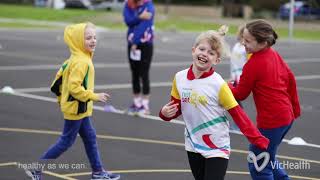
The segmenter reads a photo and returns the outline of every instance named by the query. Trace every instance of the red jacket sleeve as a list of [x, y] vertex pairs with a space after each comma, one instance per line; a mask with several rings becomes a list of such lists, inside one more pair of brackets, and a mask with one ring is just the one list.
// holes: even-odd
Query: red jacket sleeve
[[177, 102], [178, 106], [177, 105], [178, 109], [178, 110], [175, 115], [169, 118], [165, 117], [162, 113], [162, 111], [161, 113], [162, 108], [159, 113], [159, 117], [165, 121], [169, 121], [176, 118], [182, 114], [181, 109], [181, 102], [180, 100], [175, 98], [172, 96], [171, 97], [171, 101], [175, 101], [174, 102], [175, 105]]
[[269, 144], [269, 139], [268, 139], [262, 135], [259, 131], [254, 125], [246, 114], [239, 105], [229, 110], [228, 110], [234, 121], [240, 129], [242, 133], [246, 136], [250, 143], [254, 144], [254, 145], [263, 150], [267, 149], [267, 148]]
[[291, 99], [290, 98], [292, 105], [295, 119], [301, 115], [301, 112], [299, 100], [297, 89], [296, 82], [294, 75], [290, 70], [291, 69], [288, 69], [289, 81], [288, 86], [288, 90], [287, 90], [289, 95]]
[[236, 100], [240, 100], [241, 101], [246, 99], [250, 94], [254, 86], [255, 81], [257, 76], [256, 71], [254, 66], [255, 66], [253, 57], [244, 65], [242, 73], [240, 77], [240, 80], [236, 87], [230, 86], [229, 86]]

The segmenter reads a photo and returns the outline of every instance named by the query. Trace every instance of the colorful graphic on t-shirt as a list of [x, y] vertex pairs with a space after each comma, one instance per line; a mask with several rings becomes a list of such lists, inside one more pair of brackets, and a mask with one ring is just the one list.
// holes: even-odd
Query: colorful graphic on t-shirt
[[193, 106], [197, 108], [198, 105], [201, 105], [206, 106], [208, 104], [208, 100], [206, 96], [204, 95], [198, 95], [200, 94], [193, 90], [189, 91], [191, 90], [184, 90], [182, 93], [182, 97], [181, 99], [182, 103], [189, 103], [193, 105]]

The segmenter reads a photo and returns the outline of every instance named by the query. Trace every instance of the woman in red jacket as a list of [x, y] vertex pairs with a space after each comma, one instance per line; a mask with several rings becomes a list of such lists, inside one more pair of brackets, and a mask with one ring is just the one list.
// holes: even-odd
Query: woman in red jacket
[[[291, 127], [294, 120], [295, 119], [300, 116], [300, 106], [297, 91], [295, 78], [291, 70], [281, 57], [271, 46], [275, 44], [278, 36], [269, 23], [264, 20], [255, 20], [246, 24], [243, 34], [243, 44], [245, 47], [247, 53], [253, 53], [250, 59], [245, 65], [238, 86], [233, 88], [231, 84], [229, 85], [235, 98], [238, 100], [245, 100], [252, 91], [257, 111], [257, 125], [261, 133], [270, 140], [270, 144], [267, 150], [270, 156], [270, 161], [262, 171], [255, 169], [254, 164], [249, 162], [249, 168], [252, 179], [258, 180], [289, 179], [289, 178], [285, 171], [278, 166], [274, 165], [279, 162], [275, 159], [277, 149], [285, 135]], [[249, 150], [257, 155], [263, 152], [253, 145], [250, 145]], [[263, 162], [258, 162], [259, 166]]]

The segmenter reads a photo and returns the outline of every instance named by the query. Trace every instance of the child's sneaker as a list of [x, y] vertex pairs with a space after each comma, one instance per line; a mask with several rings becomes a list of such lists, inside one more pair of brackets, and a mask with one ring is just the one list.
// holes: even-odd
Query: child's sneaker
[[139, 112], [139, 109], [142, 107], [138, 107], [133, 103], [130, 107], [129, 105], [128, 112], [129, 113], [135, 114]]
[[106, 171], [99, 171], [101, 172], [96, 172], [92, 173], [91, 180], [116, 180], [120, 179], [120, 175], [118, 174], [109, 173]]
[[31, 177], [32, 180], [42, 180], [42, 171], [33, 170], [29, 170], [25, 169], [26, 174], [30, 177]]
[[150, 110], [146, 108], [143, 106], [140, 108], [139, 107], [139, 112], [138, 110], [139, 115], [150, 115]]

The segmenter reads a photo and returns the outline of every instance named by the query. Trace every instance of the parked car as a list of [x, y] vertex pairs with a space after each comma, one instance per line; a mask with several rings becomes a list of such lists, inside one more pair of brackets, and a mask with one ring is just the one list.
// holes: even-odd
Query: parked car
[[125, 0], [65, 0], [65, 7], [68, 8], [84, 8], [92, 10], [97, 9], [104, 9], [109, 10], [120, 9], [123, 7], [124, 1]]
[[[320, 19], [320, 8], [313, 7], [306, 1], [295, 1], [294, 6], [294, 15], [296, 18], [307, 19]], [[291, 3], [289, 2], [280, 6], [279, 13], [279, 15], [281, 19], [288, 19], [290, 15], [290, 11]]]
[[[68, 8], [89, 8], [91, 6], [91, 2], [87, 1], [77, 0], [65, 0], [65, 7]], [[90, 3], [87, 3], [88, 2]]]

